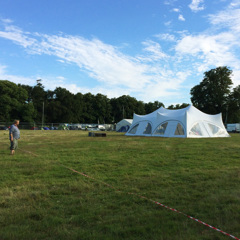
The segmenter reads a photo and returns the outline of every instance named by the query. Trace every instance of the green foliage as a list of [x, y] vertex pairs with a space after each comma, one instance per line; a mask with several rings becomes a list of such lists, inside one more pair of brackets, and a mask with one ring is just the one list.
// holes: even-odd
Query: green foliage
[[171, 105], [167, 108], [170, 109], [180, 109], [185, 108], [189, 106], [189, 104], [185, 103], [181, 104], [182, 105], [178, 104], [177, 103], [174, 107], [174, 105]]
[[191, 96], [192, 94], [191, 100], [194, 106], [206, 113], [212, 114], [216, 114], [222, 112], [223, 118], [224, 123], [236, 123], [240, 122], [240, 85], [236, 87], [231, 91], [232, 82], [231, 77], [233, 72], [228, 67], [224, 66], [225, 67], [219, 67], [215, 69], [205, 72], [204, 78], [202, 82], [191, 89]]
[[158, 101], [154, 101], [154, 103], [150, 102], [145, 104], [145, 108], [146, 114], [152, 113], [154, 111], [160, 108], [161, 107], [165, 107], [164, 104]]
[[[113, 120], [111, 115], [112, 109], [110, 102], [110, 101], [107, 97], [107, 96], [101, 94], [97, 94], [94, 98], [94, 103], [93, 107], [95, 114], [95, 122], [106, 123], [112, 123]], [[97, 122], [96, 120], [97, 118]]]
[[230, 89], [232, 84], [233, 84], [231, 79], [232, 71], [228, 67], [224, 66], [225, 67], [219, 67], [211, 70], [204, 73], [204, 78], [200, 84], [192, 88], [190, 93], [192, 94], [191, 100], [194, 106], [206, 113], [211, 114], [216, 114], [222, 112], [226, 113], [226, 107], [228, 103], [228, 97], [230, 93]]
[[1, 99], [0, 108], [0, 121], [9, 121], [14, 118], [18, 118], [22, 121], [33, 122], [41, 122], [43, 114], [43, 104], [44, 106], [44, 122], [53, 122], [57, 123], [61, 122], [78, 123], [114, 123], [119, 121], [123, 118], [133, 118], [133, 113], [142, 114], [148, 113], [157, 109], [164, 104], [157, 101], [153, 103], [148, 103], [146, 104], [141, 101], [139, 101], [132, 97], [124, 95], [118, 98], [109, 99], [107, 96], [100, 94], [94, 95], [90, 93], [82, 94], [81, 93], [73, 94], [64, 88], [58, 87], [53, 91], [49, 90], [45, 91], [43, 86], [40, 81], [33, 87], [27, 85], [15, 84], [8, 81], [0, 81], [0, 101]]
[[232, 123], [236, 123], [240, 122], [240, 85], [233, 89], [233, 90], [230, 94], [228, 99], [227, 114], [227, 122]]
[[[197, 240], [228, 239], [228, 236], [202, 225], [182, 215], [159, 206], [147, 200], [127, 193], [132, 192], [174, 208], [199, 219], [239, 238], [239, 214], [240, 210], [239, 199], [240, 194], [239, 161], [240, 134], [232, 134], [232, 138], [204, 139], [186, 139], [129, 137], [116, 133], [108, 133], [106, 138], [91, 138], [83, 131], [21, 131], [21, 139], [15, 156], [10, 156], [8, 148], [8, 134], [0, 130], [0, 166], [1, 170], [0, 179], [0, 239], [10, 240], [17, 239], [49, 239], [118, 240], [126, 239], [133, 240], [138, 239], [181, 240], [192, 239]], [[87, 178], [64, 167], [65, 166], [85, 173], [95, 179]], [[112, 185], [115, 189], [105, 186], [102, 182]]]
[[[64, 88], [58, 87], [53, 91], [49, 90], [46, 91], [40, 81], [33, 87], [26, 85], [17, 85], [8, 81], [0, 81], [0, 121], [4, 122], [11, 121], [15, 118], [29, 122], [42, 122], [43, 106], [44, 104], [44, 122], [53, 123], [61, 123], [65, 122], [72, 123], [115, 123], [125, 118], [132, 119], [134, 113], [141, 115], [148, 114], [165, 105], [161, 102], [157, 101], [146, 103], [137, 100], [136, 98], [126, 95], [110, 99], [106, 95], [98, 94], [94, 95], [90, 93], [83, 94], [81, 93], [73, 94]], [[240, 86], [236, 87], [231, 93], [230, 89], [232, 85], [231, 75], [233, 71], [225, 66], [212, 69], [204, 73], [204, 78], [201, 83], [195, 86], [191, 90], [191, 100], [194, 106], [205, 113], [212, 114], [223, 113], [223, 120], [230, 122], [240, 122]], [[171, 105], [167, 109], [179, 109], [187, 107], [187, 103]]]
[[116, 98], [111, 99], [110, 102], [112, 106], [114, 121], [117, 122], [124, 118], [129, 119], [133, 118], [133, 115], [134, 113], [139, 114], [141, 115], [146, 113], [145, 110], [145, 104], [141, 101], [137, 101], [136, 98], [131, 97], [128, 95], [123, 95], [122, 97]]
[[21, 111], [25, 108], [23, 107], [28, 108], [27, 103], [28, 95], [26, 90], [20, 86], [16, 85], [16, 84], [6, 80], [2, 81], [4, 80], [0, 81], [0, 122], [3, 121], [1, 122], [9, 121], [13, 119], [18, 119], [21, 113]]
[[82, 113], [84, 117], [85, 121], [86, 122], [91, 123], [96, 122], [95, 114], [97, 114], [94, 111], [94, 95], [90, 93], [88, 93], [83, 96], [84, 101], [83, 106], [83, 113]]
[[37, 113], [32, 102], [28, 103], [25, 103], [21, 105], [20, 110], [18, 118], [22, 119], [21, 120], [21, 121], [26, 122], [34, 122], [35, 116], [36, 118]]

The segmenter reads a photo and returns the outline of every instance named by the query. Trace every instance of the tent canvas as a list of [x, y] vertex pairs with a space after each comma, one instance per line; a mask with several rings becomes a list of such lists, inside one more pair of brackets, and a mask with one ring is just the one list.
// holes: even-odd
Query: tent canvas
[[214, 115], [205, 114], [190, 104], [189, 106], [183, 109], [173, 110], [166, 109], [162, 107], [155, 111], [147, 115], [140, 115], [134, 114], [132, 125], [126, 134], [128, 136], [143, 136], [166, 137], [194, 138], [222, 137], [230, 137], [226, 130], [222, 121], [222, 117], [221, 113]]
[[133, 120], [131, 119], [123, 119], [117, 123], [116, 126], [116, 130], [117, 132], [124, 128], [128, 130], [129, 129], [131, 125]]

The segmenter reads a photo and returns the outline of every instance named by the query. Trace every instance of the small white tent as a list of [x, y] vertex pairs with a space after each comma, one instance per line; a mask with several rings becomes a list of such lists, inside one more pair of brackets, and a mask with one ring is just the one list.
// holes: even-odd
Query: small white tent
[[134, 114], [133, 122], [130, 128], [126, 134], [128, 136], [144, 136], [167, 137], [196, 138], [221, 137], [230, 137], [226, 130], [222, 121], [222, 117], [221, 113], [214, 115], [205, 114], [190, 104], [189, 106], [183, 109], [176, 110], [172, 110], [166, 109], [162, 107], [155, 111], [147, 115], [140, 115]]
[[122, 130], [123, 132], [127, 132], [129, 129], [131, 125], [133, 120], [131, 119], [123, 119], [117, 123], [116, 126], [116, 130], [117, 132]]

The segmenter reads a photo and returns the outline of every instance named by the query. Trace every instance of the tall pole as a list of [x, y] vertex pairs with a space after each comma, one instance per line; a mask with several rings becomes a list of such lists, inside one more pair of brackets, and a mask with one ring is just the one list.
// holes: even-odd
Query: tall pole
[[43, 129], [44, 117], [44, 103], [43, 101], [43, 105], [42, 118], [42, 127]]
[[228, 106], [227, 104], [226, 112], [225, 123], [225, 124], [227, 128], [227, 124], [228, 110]]

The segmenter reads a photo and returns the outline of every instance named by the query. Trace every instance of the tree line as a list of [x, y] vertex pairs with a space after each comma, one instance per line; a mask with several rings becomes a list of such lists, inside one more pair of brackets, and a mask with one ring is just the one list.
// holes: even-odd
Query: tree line
[[16, 84], [6, 80], [0, 80], [0, 122], [6, 122], [11, 121], [14, 119], [19, 119], [23, 122], [38, 122], [53, 123], [108, 123], [112, 124], [117, 122], [124, 118], [132, 118], [134, 113], [141, 114], [141, 115], [150, 113], [164, 105], [164, 104], [158, 101], [145, 103], [127, 95], [116, 98], [109, 99], [106, 95], [98, 94], [94, 95], [90, 93], [83, 94], [81, 93], [74, 94], [64, 88], [58, 87], [53, 91], [49, 90], [45, 90], [44, 86], [39, 82], [34, 86]]
[[[128, 95], [124, 95], [120, 97], [110, 99], [106, 96], [101, 94], [94, 95], [90, 93], [83, 94], [81, 93], [74, 94], [64, 88], [58, 87], [54, 90], [46, 90], [39, 80], [35, 86], [16, 84], [7, 80], [0, 80], [0, 122], [7, 122], [15, 119], [19, 119], [23, 122], [35, 122], [62, 123], [66, 122], [71, 123], [115, 123], [124, 118], [132, 118], [134, 113], [142, 115], [150, 113], [165, 105], [161, 102], [157, 101], [146, 103]], [[240, 85], [230, 91], [233, 84], [231, 78], [232, 72], [228, 67], [224, 66], [213, 69], [204, 73], [204, 78], [201, 83], [193, 87], [190, 92], [192, 104], [200, 110], [206, 113], [211, 114], [223, 113], [223, 121], [232, 122], [240, 122]], [[183, 104], [171, 105], [167, 108], [172, 109], [179, 109], [189, 106], [184, 102]]]

